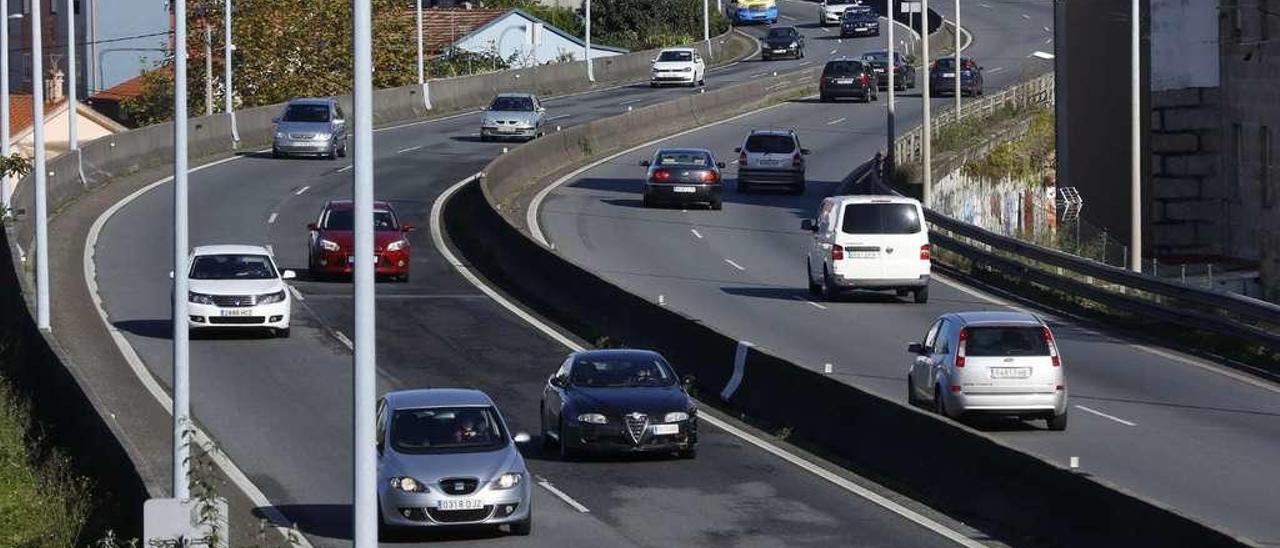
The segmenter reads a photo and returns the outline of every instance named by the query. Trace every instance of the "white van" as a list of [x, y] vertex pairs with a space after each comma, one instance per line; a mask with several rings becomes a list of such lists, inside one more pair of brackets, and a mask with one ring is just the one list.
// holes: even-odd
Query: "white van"
[[862, 195], [829, 197], [823, 201], [815, 220], [803, 220], [802, 228], [814, 233], [807, 252], [807, 272], [810, 293], [835, 300], [841, 291], [853, 289], [878, 290], [895, 290], [900, 297], [911, 293], [916, 303], [927, 303], [930, 272], [930, 247], [923, 209], [917, 200], [897, 196]]

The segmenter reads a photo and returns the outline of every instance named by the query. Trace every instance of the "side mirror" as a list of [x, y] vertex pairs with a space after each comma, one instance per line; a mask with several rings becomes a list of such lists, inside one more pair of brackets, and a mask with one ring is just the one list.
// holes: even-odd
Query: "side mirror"
[[659, 58], [655, 57], [651, 59], [651, 62], [654, 63], [658, 62], [658, 59]]
[[802, 230], [812, 232], [816, 232], [817, 227], [812, 219], [803, 219], [801, 225]]
[[295, 271], [291, 270], [284, 270], [281, 277], [285, 280], [289, 280], [296, 279], [297, 275]]
[[336, 118], [332, 121], [337, 125], [343, 125], [345, 124], [345, 120], [341, 118]]
[[686, 390], [690, 388], [695, 384], [696, 378], [692, 375], [685, 375], [682, 379], [682, 383]]
[[401, 230], [406, 233], [412, 232], [416, 230], [416, 226], [411, 223], [405, 223], [401, 225]]
[[639, 163], [640, 166], [644, 167], [648, 167], [652, 165], [651, 161], [647, 159], [643, 160], [642, 159]]
[[808, 149], [802, 148], [801, 150], [801, 154], [804, 155], [808, 155], [810, 154], [810, 150]]
[[740, 147], [736, 147], [732, 150], [736, 153], [740, 153], [742, 152], [742, 148]]
[[716, 166], [721, 169], [726, 168], [726, 163], [722, 161], [718, 161], [717, 163], [716, 161]]
[[564, 388], [566, 384], [563, 378], [558, 376], [553, 376], [549, 380], [549, 384], [558, 388]]
[[923, 345], [918, 342], [911, 342], [907, 348], [907, 352], [911, 354], [917, 354], [915, 355], [923, 354]]
[[525, 444], [531, 441], [531, 437], [528, 433], [524, 432], [517, 432], [513, 437], [513, 441], [517, 444]]
[[174, 279], [175, 275], [174, 271], [170, 270], [168, 275], [170, 279]]
[[377, 453], [381, 456], [384, 451], [384, 442], [380, 435], [376, 443], [376, 447]]
[[306, 226], [309, 231], [314, 231], [318, 230], [318, 227], [317, 223], [311, 222], [313, 223], [308, 223]]
[[544, 107], [539, 107], [535, 110], [539, 113], [544, 113], [546, 112], [546, 108]]

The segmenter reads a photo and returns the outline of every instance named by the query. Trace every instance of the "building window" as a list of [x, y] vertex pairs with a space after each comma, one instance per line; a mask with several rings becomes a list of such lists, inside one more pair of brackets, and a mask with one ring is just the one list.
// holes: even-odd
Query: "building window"
[[1270, 175], [1271, 142], [1270, 135], [1270, 130], [1268, 126], [1261, 126], [1259, 134], [1259, 180], [1262, 196], [1262, 204], [1264, 208], [1269, 209], [1274, 205], [1276, 197], [1276, 190], [1272, 185], [1272, 178]]

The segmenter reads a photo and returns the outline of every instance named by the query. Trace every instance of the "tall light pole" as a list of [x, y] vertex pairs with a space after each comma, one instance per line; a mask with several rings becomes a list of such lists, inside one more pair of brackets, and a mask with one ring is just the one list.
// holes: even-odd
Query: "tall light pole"
[[1130, 172], [1131, 184], [1131, 218], [1130, 269], [1136, 272], [1142, 272], [1142, 216], [1141, 131], [1141, 95], [1140, 37], [1141, 25], [1140, 0], [1132, 0], [1131, 13], [1131, 168]]
[[187, 85], [187, 60], [188, 54], [186, 1], [174, 2], [174, 111], [173, 244], [172, 338], [173, 378], [173, 440], [172, 487], [173, 497], [180, 500], [189, 500], [189, 450], [186, 440], [186, 431], [190, 428], [189, 411], [189, 370], [188, 283], [188, 165], [187, 150], [188, 128]]
[[591, 56], [591, 0], [585, 0], [585, 39], [584, 54], [586, 65], [588, 82], [593, 82], [595, 81]]
[[417, 54], [417, 71], [418, 83], [420, 86], [425, 83], [424, 58], [423, 14], [423, 5], [422, 0], [417, 0], [416, 5], [416, 32]]
[[955, 24], [954, 35], [954, 103], [955, 121], [961, 120], [961, 95], [962, 91], [961, 80], [961, 52], [960, 0], [955, 0], [955, 11], [954, 20]]
[[354, 230], [354, 313], [355, 337], [353, 346], [354, 390], [354, 432], [353, 539], [355, 548], [374, 548], [378, 546], [376, 483], [375, 408], [375, 300], [373, 221], [372, 94], [371, 22], [371, 0], [353, 0], [354, 83], [353, 104], [354, 138], [353, 200]]
[[78, 151], [78, 132], [77, 91], [76, 45], [74, 0], [67, 0], [65, 5], [67, 24], [67, 77], [68, 125], [68, 135], [69, 151]]
[[44, 86], [43, 51], [40, 0], [31, 0], [32, 72], [33, 120], [34, 136], [35, 205], [37, 314], [37, 327], [46, 331], [50, 329], [49, 293], [46, 177], [47, 173], [46, 162], [44, 116]]
[[921, 52], [925, 76], [922, 90], [923, 106], [923, 123], [922, 127], [923, 135], [922, 143], [923, 161], [923, 180], [922, 201], [925, 208], [930, 207], [932, 191], [931, 148], [932, 129], [931, 124], [930, 68], [929, 45], [929, 15], [928, 0], [922, 0], [921, 7], [921, 18], [922, 22], [921, 37]]
[[707, 46], [707, 53], [708, 57], [712, 56], [710, 36], [709, 33], [709, 0], [703, 0], [704, 8], [704, 40]]
[[890, 170], [894, 165], [896, 131], [895, 80], [896, 73], [894, 34], [896, 25], [894, 16], [895, 12], [895, 5], [898, 0], [886, 0], [888, 25], [887, 44], [887, 53], [888, 93], [886, 131], [887, 142], [886, 155], [889, 161]]
[[[9, 26], [10, 20], [7, 0], [0, 0], [0, 155], [7, 158], [11, 153], [9, 117], [10, 96], [9, 87]], [[2, 175], [0, 179], [0, 218], [5, 217], [10, 207], [11, 184], [9, 175]]]
[[232, 5], [231, 0], [224, 0], [224, 110], [229, 118], [233, 141], [238, 143], [239, 139], [234, 110], [234, 91], [232, 79], [233, 73], [232, 53], [234, 49], [232, 38]]
[[206, 11], [203, 18], [204, 37], [205, 85], [205, 112], [206, 116], [212, 116], [214, 112], [213, 85], [212, 42], [212, 28], [208, 21]]

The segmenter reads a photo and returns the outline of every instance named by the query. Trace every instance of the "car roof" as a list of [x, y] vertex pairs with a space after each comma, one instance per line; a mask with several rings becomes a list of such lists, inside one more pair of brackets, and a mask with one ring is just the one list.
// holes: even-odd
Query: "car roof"
[[673, 147], [671, 148], [661, 148], [656, 151], [655, 155], [666, 152], [691, 152], [704, 153], [708, 155], [713, 155], [709, 149], [692, 147]]
[[696, 53], [695, 48], [687, 47], [675, 47], [673, 48], [665, 48], [660, 51], [660, 53], [669, 52], [689, 52]]
[[495, 99], [503, 97], [524, 98], [528, 98], [533, 99], [537, 97], [533, 93], [519, 92], [505, 92], [495, 95]]
[[493, 400], [482, 391], [474, 389], [452, 388], [430, 388], [395, 391], [386, 393], [384, 397], [389, 407], [395, 409], [430, 407], [457, 406], [494, 406]]
[[1039, 326], [1044, 324], [1039, 318], [1029, 313], [1013, 310], [998, 310], [994, 311], [970, 311], [953, 313], [949, 315], [957, 319], [966, 326], [987, 325], [1018, 325]]
[[241, 245], [223, 244], [221, 245], [207, 245], [194, 247], [192, 251], [192, 255], [209, 255], [232, 254], [250, 254], [271, 255], [264, 246], [250, 245]]
[[597, 349], [593, 350], [586, 350], [573, 353], [572, 356], [576, 358], [655, 358], [662, 358], [659, 353], [651, 350], [639, 349]]
[[304, 98], [299, 98], [291, 99], [288, 103], [289, 105], [302, 104], [307, 104], [326, 105], [334, 101], [332, 98], [320, 97], [306, 97]]
[[[326, 209], [337, 210], [346, 210], [354, 208], [353, 201], [344, 199], [345, 200], [330, 200], [326, 205]], [[389, 202], [383, 201], [374, 201], [372, 206], [376, 209], [393, 210]]]
[[791, 137], [795, 137], [795, 131], [792, 129], [771, 129], [755, 128], [750, 131], [749, 135], [774, 135]]
[[846, 195], [844, 196], [835, 196], [831, 198], [842, 205], [853, 204], [878, 203], [902, 203], [919, 205], [919, 201], [908, 197], [892, 195]]

